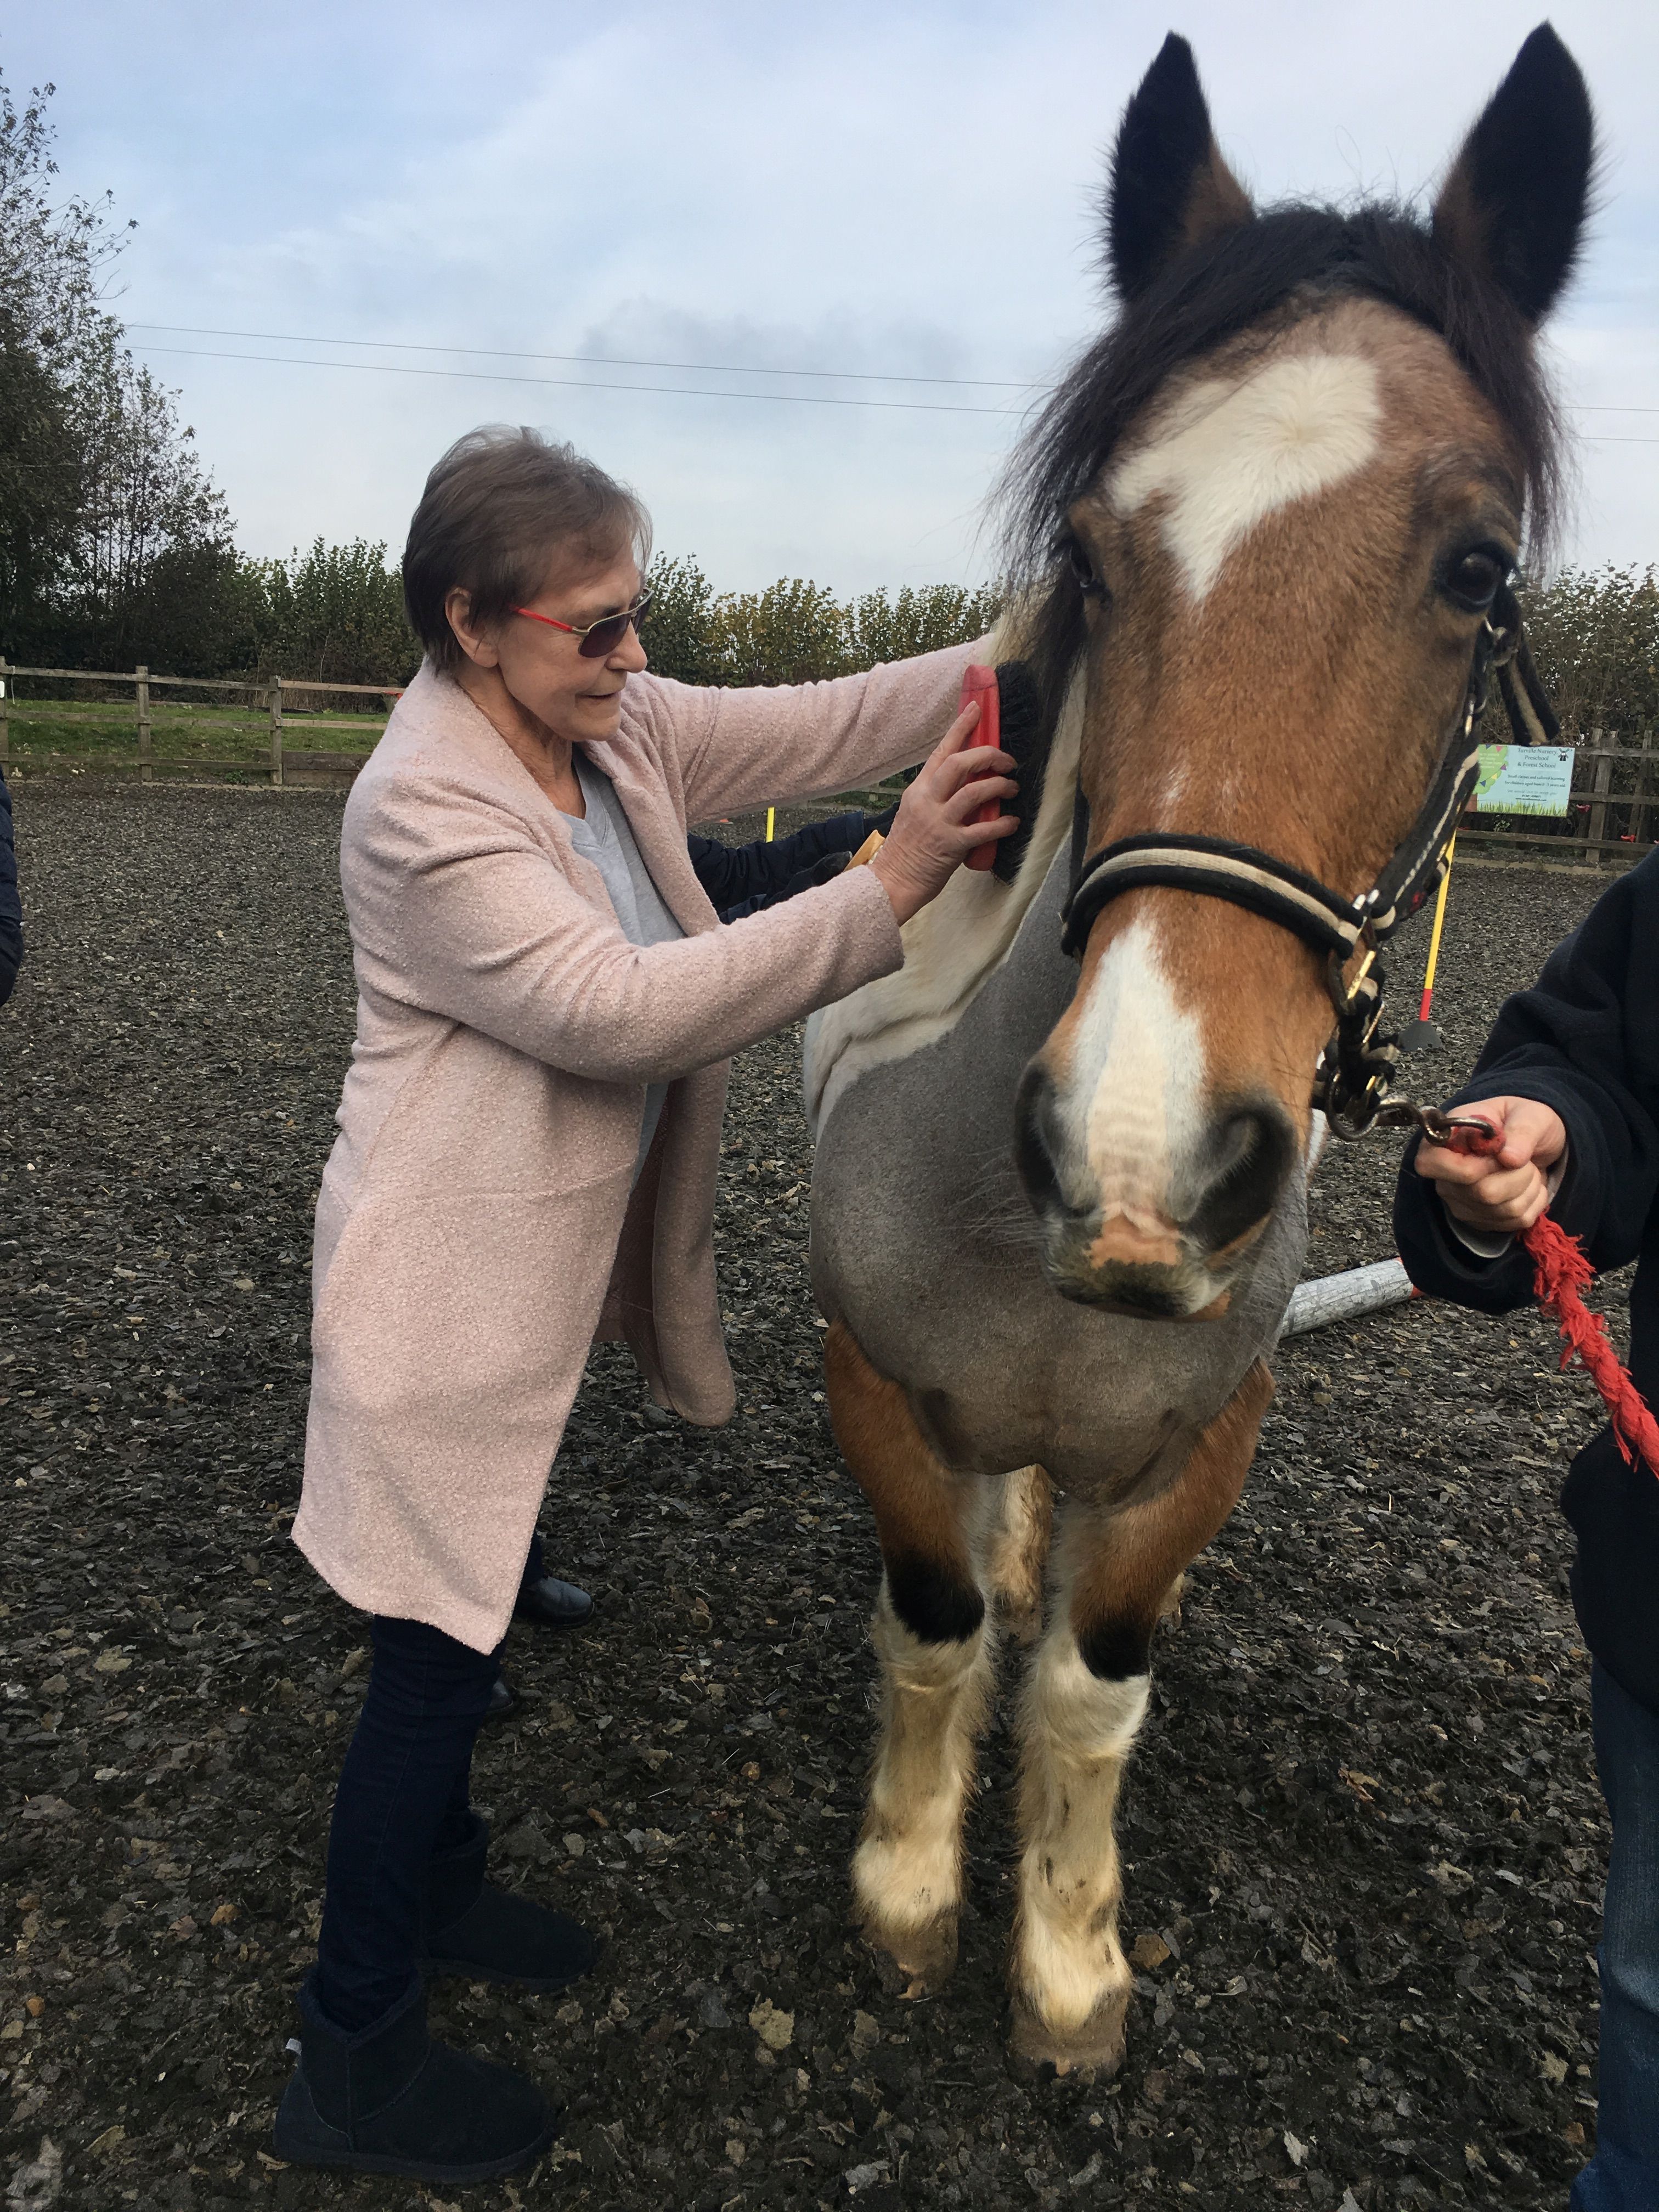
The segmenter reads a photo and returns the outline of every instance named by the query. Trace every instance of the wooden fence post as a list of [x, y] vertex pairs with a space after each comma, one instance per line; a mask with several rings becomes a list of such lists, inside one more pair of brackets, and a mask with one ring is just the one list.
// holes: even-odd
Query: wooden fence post
[[152, 740], [148, 665], [141, 665], [136, 672], [136, 687], [139, 774], [141, 783], [149, 783], [153, 778], [152, 758]]
[[3, 656], [0, 654], [0, 763], [9, 760], [9, 700], [7, 688], [9, 674], [8, 665]]
[[1650, 721], [1641, 726], [1638, 739], [1641, 757], [1637, 764], [1636, 777], [1637, 800], [1632, 806], [1630, 817], [1632, 837], [1638, 847], [1650, 841], [1648, 836], [1651, 786], [1650, 781], [1655, 763], [1654, 756], [1655, 725]]
[[1610, 790], [1613, 763], [1603, 750], [1604, 731], [1596, 727], [1591, 731], [1592, 747], [1601, 755], [1594, 760], [1591, 786], [1592, 800], [1587, 821], [1587, 842], [1583, 857], [1587, 864], [1599, 867], [1602, 863], [1602, 855], [1596, 847], [1604, 836], [1607, 814], [1607, 795]]
[[270, 781], [273, 787], [281, 788], [283, 784], [283, 679], [279, 675], [273, 678], [270, 696]]

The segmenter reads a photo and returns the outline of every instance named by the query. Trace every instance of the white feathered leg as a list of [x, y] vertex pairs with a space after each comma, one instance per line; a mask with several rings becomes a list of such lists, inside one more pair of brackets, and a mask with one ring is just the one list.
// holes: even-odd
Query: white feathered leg
[[1107, 1681], [1089, 1671], [1064, 1612], [1037, 1653], [1026, 1695], [1020, 1822], [1023, 1844], [1012, 1975], [1016, 2051], [1027, 2060], [1051, 2063], [1059, 2072], [1112, 2070], [1121, 2058], [1132, 1973], [1119, 1943], [1116, 1923], [1121, 1882], [1113, 1822], [1123, 1766], [1146, 1711], [1150, 1680], [1145, 1674]]
[[993, 1674], [989, 1626], [961, 1641], [927, 1643], [919, 1638], [896, 1617], [884, 1576], [872, 1630], [882, 1672], [883, 1696], [880, 1729], [862, 1835], [852, 1867], [855, 1910], [868, 1940], [893, 1960], [914, 1996], [939, 1986], [954, 1966], [962, 1885], [963, 1818], [975, 1777], [976, 1743], [986, 1718]]
[[1012, 1966], [1016, 2054], [1065, 2072], [1109, 2072], [1121, 2060], [1131, 1977], [1117, 1935], [1121, 1877], [1112, 1822], [1124, 1766], [1148, 1709], [1150, 1650], [1160, 1612], [1178, 1600], [1182, 1571], [1218, 1528], [1237, 1501], [1273, 1386], [1268, 1370], [1257, 1362], [1219, 1413], [1200, 1433], [1176, 1479], [1134, 1504], [1097, 1512], [1069, 1504], [1061, 1524], [1054, 1620], [1032, 1666], [1024, 1706], [1018, 1910]]

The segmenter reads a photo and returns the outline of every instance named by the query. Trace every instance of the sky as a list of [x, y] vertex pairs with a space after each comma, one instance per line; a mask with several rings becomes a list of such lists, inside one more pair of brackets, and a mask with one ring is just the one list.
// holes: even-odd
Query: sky
[[[483, 421], [528, 422], [574, 441], [644, 495], [662, 550], [696, 556], [719, 589], [807, 575], [838, 592], [987, 578], [997, 564], [989, 494], [1033, 398], [1104, 321], [1097, 262], [1102, 161], [1124, 103], [1171, 27], [1193, 40], [1223, 150], [1257, 198], [1428, 193], [1537, 15], [1491, 0], [1392, 0], [1389, 7], [1092, 0], [840, 0], [834, 7], [747, 0], [574, 8], [562, 0], [271, 0], [260, 9], [193, 0], [40, 0], [0, 15], [0, 67], [15, 95], [52, 81], [62, 183], [137, 221], [109, 304], [179, 401], [250, 553], [280, 556], [317, 538], [401, 542], [427, 470], [453, 438]], [[1659, 12], [1651, 0], [1560, 0], [1552, 17], [1589, 79], [1604, 144], [1599, 210], [1580, 277], [1548, 340], [1580, 446], [1564, 556], [1583, 564], [1659, 562]]]

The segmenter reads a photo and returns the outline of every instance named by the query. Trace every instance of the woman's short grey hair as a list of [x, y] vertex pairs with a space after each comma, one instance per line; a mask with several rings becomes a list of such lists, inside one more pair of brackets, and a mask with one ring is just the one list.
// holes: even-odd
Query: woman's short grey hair
[[446, 613], [446, 598], [456, 588], [467, 592], [472, 627], [487, 628], [538, 594], [555, 574], [582, 574], [606, 567], [630, 550], [643, 569], [651, 549], [649, 515], [637, 496], [568, 443], [555, 442], [532, 428], [493, 424], [471, 432], [453, 445], [430, 472], [410, 527], [403, 562], [403, 581], [408, 619], [434, 664], [452, 669], [464, 658]]

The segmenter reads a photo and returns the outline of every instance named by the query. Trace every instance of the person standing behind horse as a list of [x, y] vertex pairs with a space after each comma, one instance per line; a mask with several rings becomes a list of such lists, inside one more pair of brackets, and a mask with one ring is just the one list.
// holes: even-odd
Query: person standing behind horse
[[[409, 613], [428, 656], [346, 805], [341, 872], [360, 997], [357, 1033], [316, 1212], [312, 1396], [295, 1542], [340, 1595], [373, 1615], [371, 1679], [335, 1797], [319, 1958], [301, 1993], [301, 2060], [276, 2116], [282, 2158], [459, 2184], [514, 2171], [551, 2142], [556, 2116], [527, 2078], [431, 2041], [426, 2027], [423, 1971], [556, 1990], [592, 1966], [598, 1948], [575, 1921], [487, 1883], [488, 1829], [468, 1804], [470, 1759], [560, 1433], [595, 1334], [626, 1334], [658, 1402], [708, 1425], [734, 1410], [714, 1273], [711, 1220], [728, 1055], [902, 963], [899, 926], [936, 895], [971, 848], [1018, 827], [1012, 817], [968, 826], [985, 801], [1012, 796], [1005, 755], [963, 744], [976, 715], [951, 718], [970, 647], [823, 684], [754, 692], [692, 688], [649, 676], [636, 629], [648, 525], [639, 502], [592, 464], [527, 430], [492, 429], [464, 437], [434, 468], [412, 523], [403, 568]], [[928, 754], [876, 860], [785, 904], [722, 928], [685, 848], [688, 821], [869, 782]]]
[[[1631, 1291], [1631, 1374], [1650, 1407], [1659, 1407], [1659, 856], [1650, 855], [1600, 899], [1581, 928], [1553, 954], [1536, 984], [1504, 1005], [1469, 1082], [1449, 1103], [1502, 1131], [1502, 1149], [1484, 1158], [1419, 1144], [1407, 1152], [1395, 1201], [1398, 1248], [1414, 1283], [1427, 1291], [1487, 1312], [1508, 1312], [1532, 1299], [1532, 1261], [1517, 1238], [1545, 1210], [1583, 1243], [1598, 1271], [1639, 1262]], [[1625, 1461], [1607, 1425], [1573, 1460], [1560, 1502], [1578, 1540], [1571, 1585], [1580, 1629], [1591, 1654], [1591, 1710], [1597, 1767], [1613, 1824], [1601, 1946], [1598, 2150], [1574, 2185], [1571, 2212], [1654, 2212], [1659, 2196], [1659, 1471]]]

